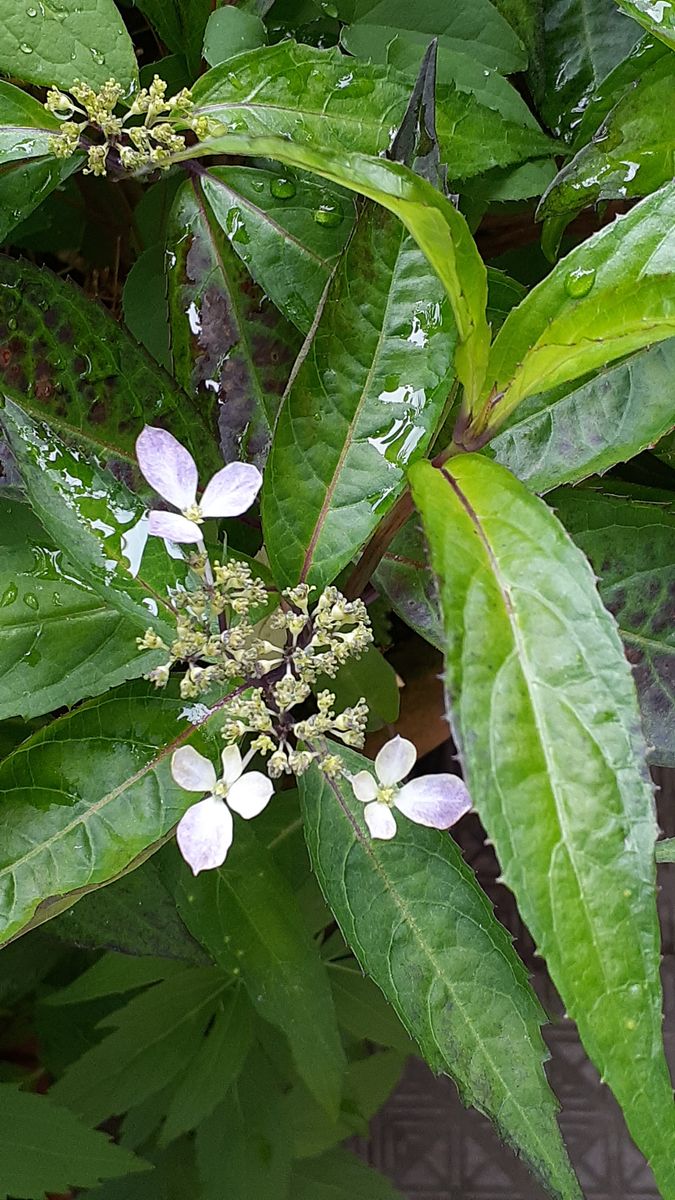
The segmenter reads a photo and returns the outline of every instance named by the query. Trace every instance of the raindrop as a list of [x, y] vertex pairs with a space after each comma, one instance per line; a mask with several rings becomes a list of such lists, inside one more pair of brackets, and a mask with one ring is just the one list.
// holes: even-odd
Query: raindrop
[[6, 607], [14, 603], [18, 595], [18, 588], [15, 582], [11, 582], [0, 597], [0, 607]]
[[23, 603], [28, 607], [34, 610], [38, 610], [39, 606], [39, 602], [37, 596], [31, 592], [26, 592], [23, 597]]
[[33, 48], [23, 41], [20, 45], [20, 50], [25, 54], [30, 54], [33, 52]]
[[17, 319], [14, 317], [10, 317], [7, 322], [9, 330], [17, 330]]
[[336, 205], [323, 204], [314, 213], [314, 220], [319, 224], [326, 227], [335, 227], [340, 224], [343, 218], [342, 210]]
[[270, 186], [271, 193], [275, 198], [282, 199], [292, 198], [296, 193], [296, 186], [292, 179], [280, 177], [271, 181]]
[[573, 298], [581, 298], [587, 295], [593, 287], [596, 276], [596, 270], [593, 268], [578, 268], [568, 273], [565, 280], [565, 289], [568, 295]]
[[91, 46], [90, 50], [92, 57], [97, 64], [98, 65], [105, 65], [105, 56], [97, 49]]
[[28, 17], [33, 18], [37, 16], [38, 10], [33, 7], [29, 7], [26, 11]]

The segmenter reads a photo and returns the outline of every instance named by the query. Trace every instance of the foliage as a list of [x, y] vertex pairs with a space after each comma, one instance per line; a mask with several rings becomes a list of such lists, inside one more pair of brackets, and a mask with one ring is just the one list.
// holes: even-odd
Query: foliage
[[[675, 278], [673, 146], [668, 107], [675, 75], [672, 6], [633, 0], [437, 0], [414, 9], [400, 0], [307, 1], [71, 0], [20, 6], [0, 0], [0, 424], [1, 1001], [8, 1020], [0, 1082], [0, 1194], [22, 1200], [76, 1188], [89, 1200], [193, 1195], [199, 1200], [396, 1199], [394, 1185], [343, 1148], [383, 1104], [411, 1053], [448, 1075], [556, 1200], [583, 1196], [557, 1125], [540, 1026], [546, 1021], [516, 950], [449, 830], [472, 804], [586, 1051], [612, 1092], [665, 1200], [675, 1199], [675, 1105], [663, 1047], [656, 865], [674, 857], [658, 834], [648, 763], [675, 766], [673, 599], [675, 595]], [[444, 653], [445, 708], [463, 775], [427, 774], [395, 727], [422, 639]]]

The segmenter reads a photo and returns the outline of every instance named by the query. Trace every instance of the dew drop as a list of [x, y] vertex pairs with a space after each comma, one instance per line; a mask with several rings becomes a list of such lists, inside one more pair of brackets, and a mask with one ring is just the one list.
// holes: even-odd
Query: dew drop
[[22, 42], [20, 45], [20, 50], [25, 54], [29, 54], [33, 53], [33, 48], [28, 43]]
[[296, 186], [292, 179], [284, 177], [280, 177], [271, 181], [270, 186], [270, 191], [275, 198], [282, 199], [288, 199], [294, 197], [296, 193]]
[[565, 280], [565, 289], [568, 295], [573, 298], [581, 298], [587, 295], [591, 290], [594, 284], [596, 276], [596, 270], [593, 268], [588, 269], [582, 268], [578, 268], [568, 273]]
[[97, 64], [98, 65], [105, 65], [105, 56], [97, 49], [91, 46], [90, 51], [92, 57]]
[[11, 582], [0, 597], [0, 607], [6, 607], [14, 603], [18, 595], [18, 588], [15, 582]]
[[33, 7], [29, 7], [26, 11], [28, 17], [33, 18], [37, 16], [38, 10]]
[[34, 610], [38, 610], [39, 606], [39, 602], [37, 596], [31, 592], [26, 592], [23, 597], [23, 603], [28, 607]]
[[342, 210], [336, 205], [323, 204], [314, 213], [314, 220], [319, 224], [326, 227], [335, 227], [340, 224], [343, 218]]

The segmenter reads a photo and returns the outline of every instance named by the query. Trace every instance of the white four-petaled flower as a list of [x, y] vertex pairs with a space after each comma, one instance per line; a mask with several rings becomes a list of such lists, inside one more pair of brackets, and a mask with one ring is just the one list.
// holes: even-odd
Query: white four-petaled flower
[[157, 493], [180, 510], [180, 514], [152, 509], [149, 515], [149, 533], [180, 543], [198, 543], [202, 541], [201, 522], [205, 519], [237, 516], [248, 510], [254, 502], [262, 484], [262, 475], [254, 465], [234, 461], [217, 472], [208, 483], [198, 505], [197, 500], [198, 471], [190, 452], [168, 432], [158, 427], [145, 426], [136, 442], [136, 454], [142, 474]]
[[201, 871], [222, 866], [233, 840], [233, 820], [230, 810], [247, 819], [255, 817], [265, 808], [273, 793], [273, 783], [259, 771], [244, 772], [245, 765], [237, 746], [226, 747], [222, 753], [223, 775], [219, 781], [213, 764], [191, 746], [184, 746], [174, 752], [171, 763], [171, 773], [176, 783], [187, 791], [208, 792], [207, 796], [187, 810], [177, 827], [177, 841], [181, 854], [196, 876]]
[[374, 763], [376, 779], [369, 771], [362, 771], [350, 777], [355, 797], [365, 805], [364, 816], [372, 837], [387, 840], [394, 837], [397, 827], [393, 809], [397, 809], [412, 821], [422, 825], [444, 830], [456, 823], [471, 807], [471, 800], [465, 785], [459, 777], [449, 774], [438, 774], [419, 777], [400, 787], [396, 786], [409, 774], [417, 759], [417, 752], [413, 743], [407, 739], [397, 736], [384, 745], [377, 755]]

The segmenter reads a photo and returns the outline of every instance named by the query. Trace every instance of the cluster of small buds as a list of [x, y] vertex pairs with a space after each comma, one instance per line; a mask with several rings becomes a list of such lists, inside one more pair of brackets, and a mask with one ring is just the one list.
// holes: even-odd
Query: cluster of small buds
[[293, 660], [298, 679], [311, 684], [322, 674], [334, 679], [342, 665], [350, 658], [359, 657], [373, 641], [373, 634], [365, 605], [360, 599], [349, 601], [333, 586], [325, 588], [310, 616], [309, 609], [309, 598], [313, 589], [303, 583], [282, 593], [288, 604], [276, 611], [271, 620], [273, 628], [285, 630], [293, 648]]
[[155, 167], [166, 169], [171, 165], [171, 156], [185, 149], [185, 137], [176, 131], [175, 123], [193, 128], [201, 139], [207, 134], [203, 126], [204, 118], [192, 118], [192, 97], [187, 88], [170, 97], [166, 97], [166, 82], [156, 75], [150, 86], [139, 91], [123, 116], [117, 115], [116, 111], [123, 95], [123, 88], [112, 78], [97, 92], [86, 83], [75, 81], [69, 95], [54, 88], [48, 91], [45, 108], [62, 121], [60, 129], [49, 141], [50, 150], [57, 158], [68, 158], [75, 153], [86, 130], [92, 128], [103, 140], [87, 148], [88, 163], [84, 173], [106, 175], [110, 150], [116, 150], [122, 167], [130, 171]]

